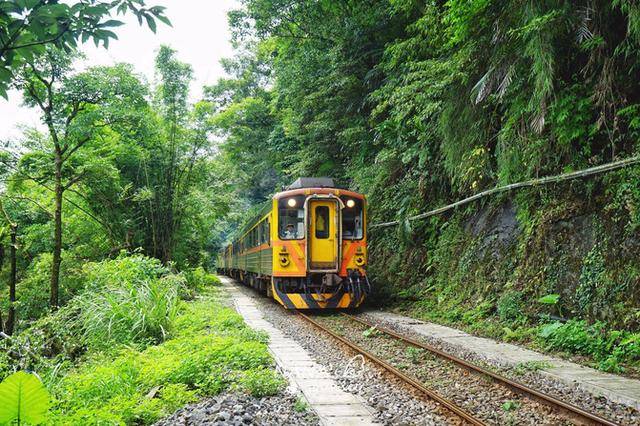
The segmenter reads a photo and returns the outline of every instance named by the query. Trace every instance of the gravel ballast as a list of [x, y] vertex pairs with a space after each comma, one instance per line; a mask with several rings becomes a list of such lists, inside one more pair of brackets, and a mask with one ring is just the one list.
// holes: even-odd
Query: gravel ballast
[[640, 425], [640, 413], [630, 407], [610, 401], [603, 397], [599, 397], [576, 386], [571, 386], [541, 373], [535, 369], [519, 369], [498, 364], [472, 351], [456, 345], [449, 344], [437, 338], [428, 337], [414, 332], [405, 326], [389, 321], [381, 321], [376, 317], [365, 312], [361, 314], [363, 318], [370, 322], [390, 329], [419, 341], [423, 342], [447, 353], [498, 373], [538, 390], [606, 418], [622, 425]]
[[341, 344], [321, 333], [294, 313], [285, 310], [271, 300], [260, 296], [250, 289], [242, 286], [237, 286], [243, 293], [252, 298], [265, 317], [285, 334], [298, 342], [312, 357], [318, 363], [325, 367], [335, 379], [339, 387], [347, 392], [360, 396], [370, 408], [376, 421], [384, 425], [428, 425], [461, 424], [460, 419], [433, 401], [426, 400], [412, 388], [374, 367], [371, 363], [352, 353], [345, 352]]
[[269, 397], [257, 398], [242, 394], [227, 393], [206, 399], [196, 404], [189, 405], [179, 410], [169, 417], [157, 422], [155, 426], [194, 425], [223, 425], [227, 426], [260, 425], [286, 426], [303, 425], [320, 425], [319, 421], [314, 412], [306, 407], [298, 401], [298, 397], [291, 393], [286, 392], [279, 395]]
[[443, 359], [432, 355], [423, 349], [417, 349], [406, 344], [377, 330], [371, 329], [344, 316], [314, 316], [315, 320], [364, 349], [389, 363], [411, 377], [416, 378], [430, 389], [488, 424], [498, 425], [511, 424], [554, 425], [573, 424], [566, 419], [553, 413], [548, 407], [514, 393], [509, 389], [482, 376], [471, 374]]

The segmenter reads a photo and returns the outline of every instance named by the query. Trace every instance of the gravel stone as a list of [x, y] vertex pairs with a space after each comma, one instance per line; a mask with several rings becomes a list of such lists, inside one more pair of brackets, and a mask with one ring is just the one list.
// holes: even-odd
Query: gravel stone
[[273, 397], [256, 398], [242, 394], [226, 393], [187, 406], [177, 411], [172, 415], [156, 423], [155, 426], [184, 426], [188, 425], [198, 426], [202, 425], [211, 426], [223, 425], [228, 426], [260, 425], [269, 426], [319, 425], [319, 420], [312, 410], [299, 412], [294, 409], [298, 396], [287, 391]]
[[622, 404], [615, 403], [601, 396], [597, 396], [581, 388], [577, 385], [572, 386], [565, 383], [544, 375], [538, 371], [530, 371], [522, 372], [506, 364], [501, 364], [487, 358], [483, 357], [468, 349], [447, 343], [439, 339], [426, 336], [413, 332], [408, 327], [389, 321], [382, 321], [375, 317], [363, 312], [361, 316], [368, 321], [393, 330], [423, 342], [443, 351], [472, 363], [492, 370], [531, 387], [591, 412], [596, 413], [621, 425], [640, 425], [640, 412]]
[[375, 404], [368, 402], [375, 421], [383, 425], [416, 425], [425, 426], [429, 425], [460, 424], [459, 419], [435, 402], [424, 399], [417, 391], [375, 367], [361, 356], [346, 352], [342, 346], [331, 338], [319, 332], [292, 312], [284, 310], [281, 306], [269, 299], [262, 297], [249, 288], [237, 286], [243, 293], [252, 298], [265, 317], [285, 334], [298, 342], [318, 364], [323, 365], [335, 379], [338, 386], [347, 392], [361, 396], [365, 402], [375, 400]]
[[[249, 288], [238, 286], [244, 294], [253, 298], [257, 306], [271, 323], [303, 346], [319, 364], [325, 366], [343, 390], [361, 396], [371, 408], [377, 422], [387, 425], [423, 425], [460, 423], [459, 419], [434, 402], [425, 399], [412, 388], [383, 372], [361, 357], [347, 351], [338, 343], [269, 299], [259, 296]], [[552, 425], [572, 424], [567, 419], [558, 415], [544, 405], [512, 393], [509, 389], [489, 382], [478, 381], [478, 376], [460, 372], [456, 366], [447, 366], [445, 362], [427, 358], [426, 366], [422, 361], [414, 367], [409, 360], [406, 348], [397, 344], [393, 340], [380, 344], [381, 339], [363, 339], [362, 329], [351, 329], [343, 324], [343, 330], [336, 330], [397, 366], [402, 365], [404, 370], [417, 377], [431, 388], [437, 388], [439, 392], [484, 420], [489, 424], [513, 424]], [[576, 387], [571, 387], [554, 381], [535, 372], [528, 372], [523, 375], [517, 375], [511, 369], [489, 364], [484, 360], [465, 351], [422, 336], [418, 336], [395, 324], [381, 322], [364, 314], [367, 319], [423, 341], [459, 357], [485, 367], [491, 367], [496, 371], [564, 400], [601, 415], [623, 425], [640, 425], [640, 417], [635, 410], [594, 396]]]

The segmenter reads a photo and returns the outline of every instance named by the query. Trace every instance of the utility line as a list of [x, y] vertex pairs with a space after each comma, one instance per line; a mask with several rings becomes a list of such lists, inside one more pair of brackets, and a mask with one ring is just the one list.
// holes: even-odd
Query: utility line
[[[525, 187], [532, 187], [576, 179], [603, 173], [634, 165], [640, 163], [640, 156], [635, 156], [630, 158], [609, 163], [577, 171], [568, 173], [523, 181], [487, 190], [445, 206], [423, 213], [406, 218], [407, 221], [411, 221], [423, 219], [440, 214], [488, 196], [513, 190]], [[403, 222], [402, 219], [374, 224], [369, 226], [370, 229], [383, 228], [398, 225]]]

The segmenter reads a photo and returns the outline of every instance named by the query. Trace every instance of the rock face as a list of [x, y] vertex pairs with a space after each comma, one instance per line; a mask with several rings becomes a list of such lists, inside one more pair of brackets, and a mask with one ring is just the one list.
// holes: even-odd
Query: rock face
[[[637, 330], [640, 326], [640, 320], [634, 319], [634, 312], [640, 301], [640, 259], [637, 255], [640, 247], [640, 218], [632, 204], [615, 201], [598, 190], [590, 198], [567, 187], [547, 188], [541, 196], [539, 191], [521, 192], [475, 204], [429, 221], [412, 223], [414, 231], [410, 235], [373, 231], [370, 240], [370, 276], [374, 278], [375, 292], [368, 302], [385, 307], [395, 296], [405, 300], [426, 300], [431, 303], [475, 306], [477, 300], [492, 301], [516, 292], [524, 303], [518, 308], [533, 316], [548, 314], [609, 322], [612, 326]], [[540, 297], [549, 294], [560, 294], [559, 305], [552, 306], [535, 303]]]
[[156, 423], [156, 426], [193, 425], [231, 425], [235, 426], [250, 425], [318, 425], [319, 421], [313, 412], [301, 404], [296, 404], [297, 397], [289, 393], [284, 393], [273, 397], [257, 398], [242, 394], [227, 393], [195, 403], [179, 410], [172, 415]]
[[520, 230], [516, 215], [516, 211], [512, 202], [507, 202], [496, 209], [484, 208], [470, 218], [465, 225], [465, 231], [470, 234], [473, 238], [480, 238], [479, 246], [476, 248], [479, 257], [490, 255], [495, 258], [499, 258], [505, 249], [512, 247], [516, 242], [520, 234]]

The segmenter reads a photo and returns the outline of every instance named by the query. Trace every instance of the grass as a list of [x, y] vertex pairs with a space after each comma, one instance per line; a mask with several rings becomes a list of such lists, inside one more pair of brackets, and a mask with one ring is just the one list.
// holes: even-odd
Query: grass
[[183, 304], [175, 319], [173, 338], [141, 350], [133, 347], [122, 347], [114, 352], [97, 352], [53, 385], [54, 403], [51, 420], [52, 424], [80, 424], [87, 425], [120, 424], [150, 424], [186, 404], [204, 396], [217, 394], [225, 390], [242, 391], [258, 397], [278, 393], [286, 383], [272, 368], [273, 362], [266, 348], [266, 336], [247, 327], [236, 312], [222, 305], [214, 289], [210, 289], [193, 302]]
[[235, 311], [225, 305], [217, 278], [200, 268], [175, 275], [156, 260], [134, 255], [84, 265], [85, 290], [56, 312], [44, 316], [10, 340], [0, 340], [0, 380], [18, 369], [37, 372], [52, 395], [52, 406], [47, 423], [58, 425], [141, 425], [150, 424], [197, 399], [225, 391], [243, 392], [259, 397], [277, 394], [287, 383], [273, 368], [273, 361], [267, 350], [267, 335], [249, 328]]
[[309, 406], [307, 402], [301, 397], [297, 397], [296, 401], [294, 404], [294, 411], [301, 413], [307, 412], [309, 410]]

